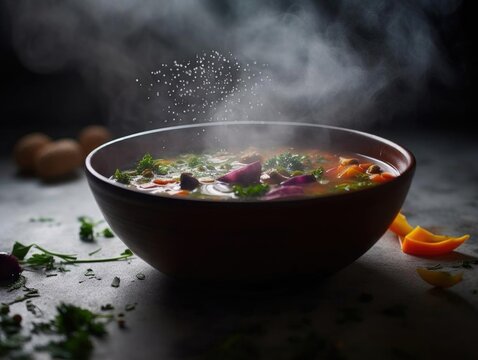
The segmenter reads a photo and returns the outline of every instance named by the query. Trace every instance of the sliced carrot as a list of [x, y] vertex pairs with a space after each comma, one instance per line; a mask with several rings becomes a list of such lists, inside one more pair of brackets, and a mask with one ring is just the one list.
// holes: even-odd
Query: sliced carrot
[[413, 230], [413, 227], [408, 223], [407, 219], [403, 214], [399, 212], [390, 226], [389, 229], [397, 235], [403, 237], [404, 237]]
[[179, 182], [175, 179], [157, 179], [153, 180], [154, 183], [160, 185], [166, 185], [172, 183]]
[[411, 255], [428, 256], [433, 256], [446, 254], [454, 250], [464, 242], [469, 239], [470, 235], [466, 235], [459, 237], [452, 237], [440, 235], [436, 235], [418, 226], [414, 230], [407, 234], [403, 239], [401, 245], [403, 252]]
[[178, 191], [170, 194], [175, 195], [184, 196], [189, 195], [190, 192], [186, 190], [180, 190]]
[[453, 286], [462, 281], [463, 276], [463, 272], [461, 272], [454, 274], [444, 271], [439, 271], [429, 270], [425, 268], [416, 268], [417, 272], [422, 279], [431, 285], [442, 288], [447, 288]]
[[351, 166], [346, 166], [343, 170], [338, 173], [337, 178], [346, 179], [354, 178], [355, 177], [360, 174], [364, 173], [364, 170], [359, 167], [361, 166], [355, 165], [349, 165]]
[[386, 172], [379, 174], [374, 174], [370, 176], [370, 179], [375, 182], [378, 183], [385, 183], [396, 177], [394, 175]]

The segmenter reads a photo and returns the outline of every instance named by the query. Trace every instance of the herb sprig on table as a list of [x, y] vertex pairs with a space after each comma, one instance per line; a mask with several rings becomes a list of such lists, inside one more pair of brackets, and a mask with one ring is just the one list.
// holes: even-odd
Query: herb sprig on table
[[[52, 270], [61, 268], [62, 265], [70, 265], [82, 263], [89, 263], [108, 262], [125, 260], [133, 256], [131, 250], [127, 249], [118, 256], [108, 258], [86, 259], [78, 259], [75, 254], [64, 254], [48, 250], [34, 243], [29, 245], [25, 245], [16, 241], [11, 252], [20, 262], [22, 265], [26, 265], [35, 268], [43, 268], [46, 270]], [[35, 253], [27, 258], [27, 256], [32, 248], [41, 252]]]

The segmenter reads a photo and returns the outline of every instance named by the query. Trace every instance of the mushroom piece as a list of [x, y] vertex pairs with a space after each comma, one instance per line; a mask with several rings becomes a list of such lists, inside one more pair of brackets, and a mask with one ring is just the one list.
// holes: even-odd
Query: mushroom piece
[[373, 164], [367, 168], [366, 173], [371, 174], [380, 174], [382, 171], [379, 165]]
[[193, 177], [191, 173], [182, 173], [180, 177], [180, 188], [183, 190], [187, 190], [191, 191], [198, 187], [200, 183], [199, 182], [195, 177]]
[[354, 158], [348, 158], [340, 157], [340, 165], [346, 166], [349, 165], [355, 165], [359, 164], [359, 163], [358, 159]]

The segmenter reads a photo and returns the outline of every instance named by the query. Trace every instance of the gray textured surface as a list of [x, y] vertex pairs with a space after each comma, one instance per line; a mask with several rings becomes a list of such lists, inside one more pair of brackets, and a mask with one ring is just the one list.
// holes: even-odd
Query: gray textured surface
[[[60, 301], [71, 302], [98, 311], [102, 304], [111, 303], [120, 310], [128, 303], [137, 303], [136, 310], [126, 313], [127, 329], [121, 330], [113, 322], [109, 327], [110, 336], [97, 344], [94, 357], [113, 359], [197, 359], [229, 335], [246, 345], [251, 342], [263, 359], [292, 359], [305, 348], [289, 337], [302, 337], [313, 331], [328, 344], [320, 358], [331, 358], [335, 348], [347, 359], [420, 359], [443, 358], [478, 359], [478, 293], [478, 267], [465, 270], [464, 282], [446, 291], [433, 289], [419, 278], [414, 270], [418, 266], [440, 263], [455, 264], [468, 257], [478, 258], [478, 143], [470, 136], [451, 134], [428, 134], [409, 136], [390, 136], [409, 148], [418, 156], [418, 166], [412, 188], [404, 208], [411, 222], [450, 234], [470, 233], [473, 237], [451, 256], [437, 259], [423, 259], [402, 254], [395, 236], [388, 233], [368, 252], [352, 265], [324, 281], [310, 284], [300, 289], [285, 291], [225, 293], [220, 289], [191, 288], [172, 282], [138, 258], [125, 262], [76, 266], [70, 272], [47, 278], [44, 274], [27, 272], [28, 285], [39, 289], [41, 297], [33, 300], [45, 313], [44, 318], [49, 318]], [[102, 247], [97, 256], [118, 255], [125, 247], [119, 239], [99, 239], [93, 245], [79, 241], [77, 216], [88, 215], [100, 220], [101, 216], [82, 174], [66, 183], [46, 185], [35, 180], [15, 177], [14, 166], [6, 159], [0, 161], [0, 251], [9, 250], [15, 239], [24, 243], [34, 242], [59, 251], [74, 252], [86, 257], [89, 252]], [[397, 304], [406, 306], [406, 316], [392, 317], [382, 314], [383, 309]], [[27, 323], [33, 318], [25, 309], [24, 302], [12, 306], [13, 311], [23, 314]], [[40, 216], [54, 217], [55, 223], [33, 223], [28, 219]], [[89, 266], [102, 280], [86, 279], [83, 274]], [[17, 294], [0, 290], [1, 302], [13, 299]], [[361, 293], [373, 294], [373, 301], [366, 303], [357, 300]], [[119, 289], [109, 286], [114, 276], [122, 278]], [[340, 320], [344, 313], [360, 315], [357, 322], [347, 315], [343, 324]], [[263, 329], [258, 333], [243, 330], [258, 325]], [[142, 271], [147, 278], [141, 282], [134, 276]]]

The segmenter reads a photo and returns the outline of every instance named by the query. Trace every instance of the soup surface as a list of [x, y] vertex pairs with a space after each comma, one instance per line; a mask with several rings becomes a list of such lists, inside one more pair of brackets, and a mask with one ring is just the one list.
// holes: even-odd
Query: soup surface
[[139, 190], [154, 194], [215, 200], [273, 200], [277, 199], [321, 196], [335, 193], [355, 191], [374, 186], [389, 181], [398, 175], [397, 171], [385, 163], [357, 154], [337, 154], [314, 149], [302, 150], [287, 148], [262, 150], [250, 148], [240, 152], [221, 151], [197, 154], [183, 154], [173, 158], [155, 158], [149, 154], [145, 154], [132, 169], [118, 170], [111, 176], [111, 180]]

